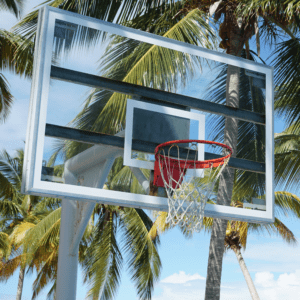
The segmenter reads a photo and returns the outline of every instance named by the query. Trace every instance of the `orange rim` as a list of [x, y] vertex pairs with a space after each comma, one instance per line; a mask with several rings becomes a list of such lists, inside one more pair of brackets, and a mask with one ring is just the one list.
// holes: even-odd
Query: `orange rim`
[[[206, 168], [217, 167], [224, 164], [225, 160], [231, 157], [232, 153], [232, 148], [228, 146], [225, 144], [211, 141], [201, 140], [173, 140], [175, 141], [170, 141], [163, 143], [159, 145], [155, 148], [155, 158], [156, 160], [161, 159], [175, 166], [177, 165], [181, 167], [186, 169], [193, 168], [197, 168], [202, 169]], [[216, 145], [229, 150], [230, 152], [229, 154], [223, 157], [215, 159], [201, 161], [187, 160], [183, 160], [166, 157], [158, 152], [164, 147], [167, 146], [174, 144], [180, 144], [182, 143], [194, 143], [211, 144]]]

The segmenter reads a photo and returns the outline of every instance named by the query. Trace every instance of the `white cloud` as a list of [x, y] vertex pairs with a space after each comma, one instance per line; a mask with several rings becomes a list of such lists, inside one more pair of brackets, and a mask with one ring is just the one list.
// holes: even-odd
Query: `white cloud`
[[163, 283], [181, 284], [184, 284], [188, 282], [188, 281], [197, 280], [205, 280], [205, 278], [196, 273], [193, 275], [187, 274], [183, 271], [179, 271], [179, 274], [176, 273], [166, 278], [161, 281]]
[[165, 284], [161, 286], [162, 290], [162, 291], [159, 295], [155, 295], [153, 296], [153, 300], [195, 300], [204, 299], [204, 291], [205, 293], [204, 283], [197, 286], [186, 286], [182, 284], [166, 285]]
[[271, 287], [275, 285], [274, 276], [274, 274], [269, 272], [259, 272], [255, 274], [255, 283], [263, 287]]
[[274, 278], [274, 274], [270, 272], [259, 272], [255, 274], [255, 278], [254, 282], [257, 287], [258, 292], [262, 299], [279, 300], [284, 299], [295, 300], [299, 299], [300, 295], [300, 269], [294, 272], [290, 273], [286, 273], [280, 274], [277, 280]]
[[278, 285], [281, 286], [291, 286], [295, 285], [296, 286], [300, 286], [300, 270], [296, 270], [295, 273], [288, 274], [286, 273], [280, 275], [278, 279]]
[[205, 284], [205, 278], [197, 273], [193, 274], [194, 275], [187, 274], [183, 271], [179, 271], [179, 273], [175, 273], [168, 277], [162, 280], [159, 284], [156, 290], [163, 290], [159, 295], [154, 295], [153, 300], [191, 300], [202, 299], [204, 298]]
[[[188, 283], [184, 282], [178, 282], [171, 284], [163, 282], [162, 281], [156, 289], [156, 291], [160, 290], [160, 293], [155, 293], [152, 300], [197, 300], [204, 299], [205, 293], [205, 285], [206, 283], [203, 277], [197, 274], [194, 274], [201, 277], [201, 279], [193, 280], [188, 281]], [[251, 300], [251, 297], [246, 285], [245, 282], [238, 282], [232, 283], [224, 282], [226, 283], [221, 285], [221, 300]], [[187, 275], [182, 270], [179, 274], [174, 274], [165, 279], [172, 277], [177, 279], [180, 273], [186, 275], [181, 277], [184, 278], [189, 275]], [[194, 275], [190, 275], [192, 279]], [[173, 275], [178, 275], [174, 277]], [[243, 295], [243, 298], [240, 296]]]
[[[289, 273], [282, 273], [277, 276], [271, 272], [257, 272], [254, 277], [254, 284], [261, 300], [298, 300], [300, 293], [300, 269]], [[162, 280], [156, 290], [160, 290], [160, 294], [156, 293], [153, 297], [153, 300], [195, 300], [204, 299], [205, 291], [205, 282], [204, 278], [198, 274], [190, 275], [186, 274], [184, 271], [180, 271], [179, 274], [176, 273]], [[221, 300], [251, 300], [251, 296], [245, 281], [227, 282], [223, 277], [221, 288]]]

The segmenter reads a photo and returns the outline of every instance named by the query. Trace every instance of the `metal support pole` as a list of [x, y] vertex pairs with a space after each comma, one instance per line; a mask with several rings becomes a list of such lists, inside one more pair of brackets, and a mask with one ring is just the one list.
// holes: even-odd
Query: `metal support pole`
[[77, 277], [78, 257], [78, 251], [74, 251], [73, 253], [70, 253], [70, 246], [76, 230], [75, 225], [76, 220], [77, 201], [67, 200], [69, 199], [63, 199], [62, 202], [61, 220], [60, 231], [60, 241], [59, 245], [58, 266], [57, 278], [56, 287], [56, 300], [76, 300]]
[[[59, 251], [58, 260], [58, 267], [56, 287], [56, 300], [76, 300], [77, 277], [79, 244], [94, 208], [95, 204], [90, 202], [81, 202], [74, 200], [63, 199], [62, 203]], [[120, 151], [117, 151], [114, 156], [107, 158], [100, 167], [101, 170], [99, 178], [95, 185], [96, 188], [102, 188], [116, 157], [120, 155]], [[78, 183], [78, 179], [74, 175], [67, 167], [65, 167], [64, 174], [65, 182], [67, 183], [76, 185]]]

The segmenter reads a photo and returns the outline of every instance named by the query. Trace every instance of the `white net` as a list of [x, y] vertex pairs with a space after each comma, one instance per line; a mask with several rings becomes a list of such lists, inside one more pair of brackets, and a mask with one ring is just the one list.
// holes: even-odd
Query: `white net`
[[[229, 157], [223, 160], [225, 162], [218, 166], [210, 161], [202, 162], [199, 166], [198, 157], [198, 143], [191, 143], [189, 148], [185, 149], [186, 155], [186, 159], [181, 159], [180, 151], [184, 150], [175, 143], [166, 150], [162, 148], [159, 150], [157, 159], [161, 176], [167, 193], [169, 209], [167, 221], [171, 226], [175, 225], [184, 226], [189, 230], [193, 231], [200, 232], [203, 227], [203, 220], [205, 207], [207, 202], [211, 195], [216, 182], [219, 176], [229, 161]], [[177, 151], [177, 158], [174, 157], [174, 147]], [[173, 156], [169, 155], [172, 151]], [[230, 150], [224, 149], [225, 152]], [[190, 162], [195, 162], [194, 164]]]

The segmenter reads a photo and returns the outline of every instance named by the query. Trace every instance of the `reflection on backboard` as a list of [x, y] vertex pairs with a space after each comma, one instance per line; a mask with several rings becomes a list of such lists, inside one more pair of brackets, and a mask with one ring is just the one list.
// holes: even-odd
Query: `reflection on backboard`
[[[228, 166], [235, 169], [235, 185], [231, 202], [239, 205], [224, 206], [216, 204], [216, 192], [211, 195], [205, 207], [205, 215], [215, 217], [253, 222], [271, 222], [274, 217], [274, 203], [273, 174], [274, 170], [273, 147], [273, 69], [265, 65], [125, 27], [49, 7], [43, 7], [40, 12], [35, 52], [34, 69], [26, 142], [23, 184], [23, 193], [52, 196], [122, 206], [168, 211], [168, 201], [165, 195], [149, 195], [149, 182], [154, 165], [154, 149], [159, 143], [180, 139], [211, 139], [222, 142], [225, 118], [235, 118], [239, 120], [237, 155], [229, 161]], [[229, 66], [237, 71], [239, 78], [239, 88], [240, 108], [225, 106], [227, 73]], [[199, 145], [197, 160], [205, 160], [221, 157], [222, 153], [212, 146]], [[53, 146], [64, 149], [64, 156], [46, 167], [42, 161], [49, 161]], [[117, 60], [121, 69], [114, 73], [106, 66], [107, 60], [100, 60], [103, 55]], [[123, 59], [127, 55], [134, 60], [137, 76], [132, 78]], [[84, 101], [87, 93], [91, 96], [84, 107], [80, 106]], [[205, 181], [205, 173], [201, 172], [196, 176]], [[115, 49], [125, 49], [118, 57]], [[198, 73], [192, 80], [191, 73]], [[101, 39], [105, 34], [106, 42]], [[183, 148], [191, 146], [186, 143]]]

